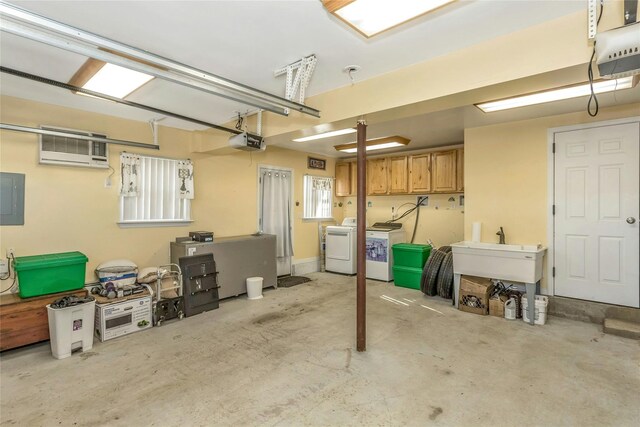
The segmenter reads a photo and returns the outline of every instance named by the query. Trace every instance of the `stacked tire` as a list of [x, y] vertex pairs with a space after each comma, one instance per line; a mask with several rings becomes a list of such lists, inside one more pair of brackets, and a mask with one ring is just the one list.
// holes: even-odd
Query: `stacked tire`
[[439, 296], [448, 299], [452, 299], [453, 281], [453, 256], [450, 246], [444, 246], [432, 251], [430, 256], [423, 270], [420, 287], [422, 292], [429, 296]]

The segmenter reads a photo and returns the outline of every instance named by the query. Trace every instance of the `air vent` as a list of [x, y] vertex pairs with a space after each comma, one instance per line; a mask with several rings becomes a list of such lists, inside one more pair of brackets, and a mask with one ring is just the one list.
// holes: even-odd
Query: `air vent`
[[[50, 164], [87, 167], [108, 168], [108, 148], [105, 142], [86, 140], [68, 136], [40, 135], [40, 164]], [[82, 131], [42, 126], [42, 129], [63, 132], [67, 134], [75, 134], [89, 137], [93, 136], [105, 138], [107, 136], [101, 134]]]

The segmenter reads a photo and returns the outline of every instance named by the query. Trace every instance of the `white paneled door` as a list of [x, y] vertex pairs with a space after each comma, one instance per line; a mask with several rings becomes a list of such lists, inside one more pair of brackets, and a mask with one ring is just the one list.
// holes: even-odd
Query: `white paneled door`
[[555, 295], [634, 307], [640, 307], [639, 262], [639, 161], [640, 123], [636, 122], [607, 125], [554, 133], [555, 151], [555, 167], [554, 200], [555, 208], [554, 229]]

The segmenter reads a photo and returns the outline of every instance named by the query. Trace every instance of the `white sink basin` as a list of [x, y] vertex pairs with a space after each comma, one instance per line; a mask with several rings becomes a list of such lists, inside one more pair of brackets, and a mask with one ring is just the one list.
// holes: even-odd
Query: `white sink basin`
[[547, 248], [540, 245], [511, 245], [465, 241], [452, 244], [454, 273], [477, 276], [516, 282], [535, 283], [542, 278], [543, 258]]

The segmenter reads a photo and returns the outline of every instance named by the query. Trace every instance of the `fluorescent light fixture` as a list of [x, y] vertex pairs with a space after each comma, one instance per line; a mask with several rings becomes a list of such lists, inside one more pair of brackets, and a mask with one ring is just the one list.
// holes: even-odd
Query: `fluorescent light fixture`
[[116, 97], [122, 99], [152, 79], [153, 76], [112, 64], [106, 63], [103, 67], [96, 72], [82, 87], [86, 89]]
[[[390, 136], [392, 137], [387, 137], [372, 139], [366, 141], [366, 151], [380, 150], [383, 149], [403, 146], [407, 146], [410, 141], [409, 139], [399, 136]], [[341, 151], [347, 153], [357, 153], [357, 142], [353, 142], [347, 144], [337, 145], [333, 147], [338, 151]]]
[[351, 128], [344, 129], [333, 131], [323, 133], [301, 138], [293, 139], [294, 142], [304, 142], [336, 136], [354, 133], [356, 133], [357, 129]]
[[328, 11], [344, 21], [366, 37], [371, 37], [379, 33], [434, 10], [456, 0], [404, 0], [400, 1], [382, 0], [353, 0], [349, 1], [323, 0], [323, 4]]
[[[486, 113], [550, 102], [590, 95], [590, 85], [587, 83], [533, 93], [477, 104], [476, 106]], [[634, 76], [631, 76], [613, 80], [600, 80], [593, 83], [593, 88], [595, 93], [602, 93], [631, 88], [637, 84], [637, 78], [634, 82]]]

